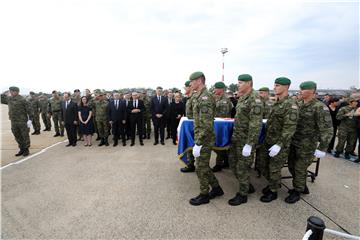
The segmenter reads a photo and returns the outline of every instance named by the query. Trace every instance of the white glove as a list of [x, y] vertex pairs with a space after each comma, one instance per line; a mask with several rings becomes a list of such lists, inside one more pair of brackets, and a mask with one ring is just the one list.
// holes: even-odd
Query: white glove
[[269, 150], [269, 156], [272, 157], [276, 156], [280, 151], [281, 149], [282, 148], [278, 145], [276, 144], [272, 146]]
[[33, 121], [29, 120], [27, 122], [27, 127], [30, 128], [31, 128], [32, 124], [32, 122]]
[[316, 158], [322, 158], [326, 156], [326, 153], [317, 149], [316, 148], [314, 155]]
[[199, 157], [200, 155], [200, 153], [202, 146], [203, 145], [199, 146], [195, 144], [193, 148], [193, 152], [192, 150], [193, 154], [194, 157]]
[[252, 146], [247, 144], [245, 144], [242, 150], [242, 155], [245, 157], [249, 157], [251, 154]]

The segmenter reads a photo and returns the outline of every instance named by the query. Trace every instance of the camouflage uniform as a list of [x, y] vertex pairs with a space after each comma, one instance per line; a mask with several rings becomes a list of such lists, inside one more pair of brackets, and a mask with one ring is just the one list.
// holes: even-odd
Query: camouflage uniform
[[268, 119], [269, 115], [271, 111], [271, 108], [273, 104], [271, 103], [273, 102], [268, 99], [266, 99], [260, 98], [262, 102], [263, 106], [263, 117], [261, 118], [266, 119]]
[[29, 102], [23, 97], [19, 95], [8, 98], [8, 112], [9, 118], [11, 122], [11, 129], [16, 141], [17, 141], [20, 150], [24, 150], [29, 148], [30, 146], [29, 128], [27, 126], [27, 121], [32, 120], [33, 116], [32, 109]]
[[[193, 108], [194, 94], [192, 93], [189, 97], [186, 102], [185, 109], [185, 114], [188, 119], [193, 119]], [[195, 162], [195, 159], [192, 153], [193, 152], [187, 152], [187, 158], [189, 167], [190, 166], [194, 166]]]
[[345, 106], [340, 108], [336, 116], [336, 119], [341, 121], [340, 124], [338, 128], [338, 143], [336, 147], [336, 153], [342, 153], [344, 149], [345, 143], [346, 143], [345, 153], [350, 154], [353, 150], [355, 147], [357, 139], [357, 131], [356, 118], [351, 115], [352, 116], [345, 116], [345, 114], [352, 112], [354, 113], [355, 109], [354, 109], [349, 106]]
[[[52, 116], [52, 117], [54, 124], [56, 134], [62, 133], [60, 134], [63, 135], [64, 131], [64, 126], [62, 122], [61, 121], [62, 118], [61, 113], [61, 101], [60, 97], [56, 97], [55, 99], [54, 97], [50, 99], [49, 112]], [[60, 124], [60, 129], [59, 127]]]
[[196, 158], [196, 171], [200, 184], [200, 190], [201, 194], [208, 194], [209, 190], [209, 184], [212, 188], [220, 186], [216, 178], [214, 174], [209, 167], [209, 163], [211, 155], [211, 151], [212, 147], [215, 143], [215, 135], [213, 123], [214, 119], [215, 101], [213, 97], [205, 87], [193, 97], [194, 134], [195, 145], [202, 146], [200, 156]]
[[[261, 167], [261, 171], [264, 176], [268, 180], [270, 189], [272, 192], [276, 192], [281, 182], [281, 170], [288, 157], [290, 142], [293, 135], [295, 133], [298, 116], [298, 107], [296, 101], [287, 96], [282, 99], [275, 102], [270, 113], [266, 128], [266, 136], [264, 142], [259, 151], [262, 166]], [[271, 158], [268, 150], [275, 144], [279, 145], [281, 148], [280, 152], [275, 156]]]
[[29, 100], [30, 104], [32, 108], [33, 114], [33, 119], [32, 124], [35, 132], [33, 133], [40, 133], [40, 127], [41, 129], [40, 120], [40, 104], [38, 98], [36, 96], [32, 96]]
[[96, 101], [95, 102], [95, 118], [99, 136], [101, 139], [105, 139], [107, 140], [109, 133], [108, 113], [108, 101], [106, 100], [98, 100]]
[[[305, 104], [302, 100], [299, 104], [299, 115], [297, 123], [296, 131], [292, 138], [288, 162], [288, 167], [290, 172], [293, 177], [293, 185], [295, 190], [299, 192], [303, 192], [306, 185], [307, 169], [311, 164], [314, 158], [314, 153], [316, 149], [325, 152], [332, 137], [333, 129], [331, 116], [328, 107], [320, 101], [316, 99], [314, 99]], [[321, 144], [318, 144], [319, 140]]]
[[47, 98], [48, 97], [44, 97], [39, 100], [40, 107], [41, 117], [45, 126], [45, 129], [50, 131], [51, 129], [51, 120], [48, 114], [49, 102]]
[[[222, 94], [222, 95], [215, 98], [216, 100], [215, 117], [226, 118], [230, 118], [231, 116], [231, 111], [233, 107], [233, 105], [231, 101], [224, 95], [226, 94]], [[226, 150], [213, 150], [215, 151], [217, 155], [216, 160], [216, 165], [221, 166], [223, 166], [225, 160], [226, 161], [228, 157], [228, 151]]]
[[143, 115], [144, 119], [143, 124], [144, 122], [144, 129], [143, 133], [147, 135], [147, 138], [149, 138], [151, 133], [151, 113], [150, 108], [151, 103], [148, 97], [144, 95], [143, 100], [145, 108], [145, 113]]
[[[231, 140], [230, 157], [229, 156], [230, 167], [239, 183], [239, 194], [246, 197], [249, 191], [250, 169], [253, 162], [255, 149], [262, 125], [263, 105], [256, 91], [252, 90], [251, 92], [239, 98], [236, 108], [236, 112], [234, 124], [233, 133]], [[246, 157], [241, 154], [245, 144], [251, 145], [252, 147], [251, 156]]]

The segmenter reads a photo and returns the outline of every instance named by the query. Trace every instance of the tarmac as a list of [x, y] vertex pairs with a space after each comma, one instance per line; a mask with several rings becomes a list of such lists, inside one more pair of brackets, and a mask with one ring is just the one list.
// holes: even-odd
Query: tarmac
[[[235, 195], [238, 187], [232, 172], [228, 169], [215, 173], [226, 195], [213, 200], [208, 204], [196, 207], [189, 204], [189, 199], [199, 194], [199, 184], [195, 173], [182, 173], [178, 170], [185, 165], [177, 158], [177, 147], [168, 139], [165, 146], [159, 145], [153, 146], [153, 139], [144, 141], [145, 146], [140, 146], [137, 141], [135, 146], [98, 147], [95, 141], [92, 147], [84, 147], [82, 141], [75, 147], [66, 147], [66, 138], [52, 137], [54, 132], [43, 132], [39, 135], [31, 136], [31, 155], [25, 158], [13, 156], [18, 150], [10, 129], [6, 105], [1, 106], [1, 239], [302, 239], [305, 232], [308, 217], [317, 216], [323, 219], [328, 228], [343, 232], [345, 230], [355, 235], [360, 235], [360, 173], [358, 164], [328, 155], [321, 160], [319, 175], [313, 183], [308, 178], [309, 195], [303, 195], [300, 201], [291, 205], [284, 202], [288, 188], [291, 188], [291, 179], [283, 179], [278, 199], [270, 203], [260, 203], [261, 189], [267, 185], [263, 178], [257, 178], [255, 170], [250, 179], [257, 191], [249, 196], [248, 203], [235, 207], [228, 205], [227, 201]], [[340, 239], [325, 233], [324, 239]], [[215, 153], [212, 153], [211, 165], [215, 164]], [[288, 170], [284, 168], [283, 175], [288, 175]]]

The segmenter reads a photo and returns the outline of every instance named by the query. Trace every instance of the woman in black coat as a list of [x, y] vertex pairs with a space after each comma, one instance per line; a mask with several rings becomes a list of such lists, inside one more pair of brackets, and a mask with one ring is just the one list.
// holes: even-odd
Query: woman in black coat
[[175, 144], [176, 146], [176, 142], [177, 128], [179, 124], [179, 122], [182, 116], [184, 116], [185, 112], [185, 108], [184, 104], [181, 100], [181, 98], [180, 93], [176, 93], [175, 96], [175, 102], [172, 102], [170, 106], [170, 114], [171, 132], [174, 146]]

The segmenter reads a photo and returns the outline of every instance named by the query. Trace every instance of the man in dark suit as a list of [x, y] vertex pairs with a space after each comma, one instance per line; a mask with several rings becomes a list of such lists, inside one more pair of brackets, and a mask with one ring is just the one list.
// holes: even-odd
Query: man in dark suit
[[160, 132], [160, 136], [161, 144], [164, 145], [164, 131], [168, 109], [168, 101], [166, 97], [162, 96], [162, 89], [161, 87], [157, 87], [156, 92], [156, 96], [154, 96], [151, 100], [151, 110], [153, 125], [154, 125], [155, 139], [154, 145], [157, 145], [159, 142], [159, 130]]
[[126, 146], [125, 130], [126, 126], [127, 112], [126, 103], [124, 100], [120, 99], [120, 95], [119, 93], [115, 93], [113, 94], [114, 100], [110, 102], [108, 110], [108, 116], [109, 122], [112, 128], [113, 140], [114, 141], [113, 145], [114, 147], [118, 145], [118, 140], [121, 134], [121, 137], [123, 145], [124, 146]]
[[62, 122], [65, 126], [66, 131], [69, 142], [66, 146], [76, 146], [77, 138], [77, 134], [76, 129], [78, 122], [78, 116], [77, 103], [71, 100], [70, 95], [69, 93], [65, 93], [64, 96], [64, 100], [61, 105], [61, 114]]
[[[128, 113], [127, 116], [125, 127], [126, 140], [129, 140], [130, 138], [131, 133], [130, 128], [130, 117]], [[131, 94], [130, 92], [126, 92], [128, 93], [124, 94], [124, 100], [126, 107], [127, 109], [131, 100]]]
[[139, 95], [137, 92], [133, 92], [132, 95], [132, 101], [129, 102], [127, 110], [129, 115], [130, 122], [131, 138], [131, 145], [129, 146], [134, 146], [135, 142], [135, 140], [136, 130], [137, 130], [139, 137], [140, 145], [143, 146], [143, 117], [145, 110], [144, 102], [143, 101], [139, 99]]

